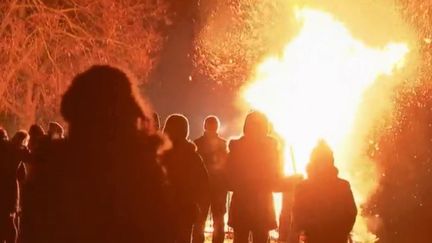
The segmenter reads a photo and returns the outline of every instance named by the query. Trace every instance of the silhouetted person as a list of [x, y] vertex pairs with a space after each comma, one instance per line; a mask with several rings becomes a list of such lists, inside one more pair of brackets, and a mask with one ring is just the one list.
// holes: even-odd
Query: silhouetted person
[[8, 141], [9, 139], [7, 131], [3, 128], [0, 127], [0, 142]]
[[14, 242], [15, 238], [15, 229], [13, 223], [12, 215], [15, 210], [16, 198], [16, 171], [17, 167], [14, 166], [14, 163], [11, 163], [10, 156], [10, 145], [8, 140], [8, 136], [7, 131], [0, 127], [0, 199], [0, 242], [4, 242], [9, 243]]
[[175, 114], [168, 117], [165, 123], [163, 132], [168, 136], [172, 143], [172, 148], [164, 154], [162, 162], [166, 169], [172, 190], [172, 199], [174, 203], [172, 210], [174, 225], [173, 242], [180, 243], [190, 243], [193, 224], [196, 220], [200, 210], [199, 205], [201, 205], [208, 193], [208, 182], [207, 173], [200, 157], [196, 151], [196, 146], [187, 140], [189, 129], [188, 120], [184, 116]]
[[49, 125], [48, 134], [47, 134], [49, 139], [52, 140], [56, 140], [65, 138], [64, 137], [64, 129], [59, 123], [55, 122], [50, 122]]
[[352, 192], [351, 191], [349, 182], [338, 178], [338, 171], [334, 164], [333, 152], [330, 148], [324, 141], [320, 141], [312, 152], [307, 169], [308, 178], [297, 186], [295, 192], [293, 211], [294, 221], [294, 227], [298, 233], [304, 234], [307, 243], [346, 243], [355, 221], [357, 211]]
[[29, 134], [30, 138], [28, 146], [31, 152], [35, 152], [41, 145], [41, 144], [45, 143], [45, 142], [47, 138], [44, 129], [39, 125], [35, 124], [31, 126], [29, 130]]
[[48, 157], [36, 158], [35, 169], [26, 184], [23, 197], [23, 210], [21, 243], [93, 243], [97, 242], [118, 243], [167, 242], [167, 236], [165, 207], [164, 190], [165, 177], [162, 169], [157, 162], [157, 150], [162, 142], [161, 138], [150, 136], [148, 131], [138, 129], [139, 120], [149, 117], [145, 112], [135, 86], [128, 75], [116, 68], [108, 66], [93, 66], [88, 70], [76, 76], [63, 97], [61, 105], [61, 113], [69, 125], [68, 138], [50, 143], [52, 153]]
[[225, 140], [220, 137], [218, 133], [219, 125], [219, 119], [214, 116], [208, 116], [204, 122], [204, 134], [194, 141], [202, 158], [208, 172], [210, 189], [208, 197], [200, 206], [201, 210], [197, 221], [194, 225], [193, 234], [193, 243], [203, 243], [205, 239], [205, 225], [210, 207], [213, 221], [213, 228], [212, 243], [222, 243], [225, 237], [224, 226], [224, 215], [226, 211], [227, 191], [225, 179], [227, 152], [227, 145]]
[[17, 165], [15, 169], [15, 179], [18, 179], [19, 182], [23, 182], [25, 178], [26, 171], [25, 170], [24, 163], [28, 163], [31, 159], [31, 157], [29, 149], [28, 150], [29, 135], [26, 131], [22, 130], [20, 130], [14, 135], [10, 141], [10, 151], [9, 157], [12, 163], [12, 164]]
[[26, 131], [18, 131], [12, 138], [10, 142], [3, 140], [1, 147], [0, 170], [0, 242], [6, 241], [6, 243], [10, 243], [15, 242], [17, 234], [14, 224], [14, 219], [15, 215], [18, 210], [19, 191], [17, 179], [19, 168], [24, 168], [19, 165], [29, 159], [29, 152], [27, 148], [28, 139], [28, 135]]
[[4, 159], [6, 158], [9, 144], [9, 139], [7, 131], [3, 128], [0, 127], [0, 160]]
[[256, 112], [251, 112], [246, 118], [244, 126], [244, 134], [241, 138], [231, 141], [229, 146], [228, 167], [228, 174], [230, 182], [230, 186], [233, 192], [232, 199], [229, 211], [229, 220], [228, 224], [234, 229], [234, 243], [247, 243], [251, 231], [254, 243], [266, 243], [268, 239], [268, 235], [269, 231], [277, 227], [272, 191], [277, 187], [282, 176], [282, 168], [278, 150], [277, 141], [268, 135], [268, 131], [269, 125], [267, 119], [262, 113]]

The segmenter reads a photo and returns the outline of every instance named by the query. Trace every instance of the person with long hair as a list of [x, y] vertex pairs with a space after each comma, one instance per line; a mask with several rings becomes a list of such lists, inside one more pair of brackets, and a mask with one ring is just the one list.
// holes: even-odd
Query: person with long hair
[[143, 120], [150, 119], [151, 113], [144, 105], [136, 90], [136, 85], [130, 75], [117, 68], [104, 65], [97, 65], [76, 76], [63, 96], [61, 104], [61, 113], [69, 128], [68, 138], [60, 140], [55, 140], [49, 144], [50, 154], [41, 158], [36, 156], [35, 168], [24, 188], [23, 199], [22, 235], [19, 240], [23, 243], [93, 243], [97, 242], [112, 243], [145, 243], [166, 242], [166, 224], [162, 221], [165, 217], [166, 203], [164, 192], [166, 180], [163, 170], [158, 163], [158, 150], [165, 141], [148, 130], [140, 129], [139, 125]]

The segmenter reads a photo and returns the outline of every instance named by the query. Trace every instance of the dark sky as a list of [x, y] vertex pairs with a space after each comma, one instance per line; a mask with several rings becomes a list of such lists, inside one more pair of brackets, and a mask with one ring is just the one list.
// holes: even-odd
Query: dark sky
[[145, 94], [150, 100], [155, 110], [160, 114], [162, 123], [169, 114], [176, 113], [181, 113], [189, 118], [191, 129], [190, 138], [194, 139], [202, 133], [202, 123], [204, 118], [209, 115], [217, 115], [221, 120], [222, 126], [224, 129], [220, 132], [225, 136], [236, 135], [240, 132], [238, 118], [241, 118], [243, 114], [236, 106], [237, 90], [223, 85], [218, 85], [215, 80], [210, 80], [206, 77], [198, 74], [194, 69], [192, 60], [193, 46], [196, 30], [197, 17], [196, 1], [192, 0], [187, 4], [182, 4], [174, 7], [176, 11], [173, 24], [166, 27], [164, 31], [166, 34], [166, 38], [159, 62], [150, 77], [149, 83], [145, 90]]

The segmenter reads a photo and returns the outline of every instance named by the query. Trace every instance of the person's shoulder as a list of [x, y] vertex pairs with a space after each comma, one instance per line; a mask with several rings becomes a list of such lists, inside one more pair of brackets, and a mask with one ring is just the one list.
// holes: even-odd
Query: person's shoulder
[[192, 141], [188, 140], [184, 142], [182, 146], [187, 152], [193, 153], [197, 153], [197, 145]]
[[243, 142], [243, 141], [242, 137], [238, 138], [232, 139], [229, 141], [228, 147], [229, 145], [230, 150], [234, 149], [241, 145]]
[[302, 199], [305, 195], [309, 195], [312, 190], [313, 192], [311, 184], [308, 180], [304, 180], [300, 182], [295, 186], [294, 191], [295, 198], [298, 199], [295, 201]]
[[279, 141], [275, 138], [271, 136], [267, 136], [266, 138], [266, 142], [272, 145], [273, 145], [277, 146], [278, 142]]
[[199, 147], [201, 143], [202, 144], [204, 142], [205, 138], [204, 136], [199, 136], [201, 137], [196, 138], [193, 142], [195, 145]]
[[337, 178], [337, 183], [340, 188], [349, 189], [351, 188], [350, 182], [347, 180], [341, 178]]
[[10, 143], [7, 141], [0, 141], [0, 149], [7, 148], [8, 148]]
[[309, 180], [307, 179], [305, 180], [304, 180], [300, 182], [296, 185], [296, 189], [302, 189], [308, 187], [310, 187], [311, 184]]
[[160, 147], [165, 145], [167, 142], [166, 138], [162, 135], [164, 134], [157, 133], [151, 134], [142, 133], [139, 133], [138, 136], [139, 137], [138, 142], [139, 145], [142, 146], [155, 150], [156, 150]]
[[193, 142], [195, 143], [195, 144], [203, 142], [205, 139], [204, 135], [202, 136], [197, 137]]
[[60, 140], [55, 140], [48, 142], [44, 144], [44, 148], [41, 148], [41, 152], [44, 153], [49, 154], [53, 154], [53, 156], [65, 156], [66, 153], [70, 153], [71, 147], [70, 149], [70, 144], [68, 139], [58, 139]]
[[219, 136], [218, 135], [217, 139], [220, 144], [226, 145], [227, 144], [227, 140]]

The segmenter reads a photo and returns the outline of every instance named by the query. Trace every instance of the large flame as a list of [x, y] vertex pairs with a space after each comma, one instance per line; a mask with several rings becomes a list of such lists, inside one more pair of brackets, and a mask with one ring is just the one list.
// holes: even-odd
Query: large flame
[[[296, 37], [286, 45], [283, 54], [279, 57], [269, 57], [259, 65], [253, 80], [243, 93], [244, 97], [252, 107], [265, 113], [273, 124], [275, 130], [284, 140], [284, 151], [286, 160], [285, 169], [286, 174], [297, 172], [304, 173], [307, 161], [312, 148], [320, 138], [326, 139], [335, 151], [336, 160], [346, 159], [340, 158], [347, 136], [353, 128], [354, 122], [358, 108], [364, 93], [380, 75], [389, 75], [404, 64], [404, 59], [409, 50], [405, 43], [389, 43], [381, 48], [373, 48], [354, 38], [345, 26], [328, 13], [308, 8], [296, 9], [296, 16], [302, 27]], [[354, 188], [355, 196], [360, 205], [367, 195], [359, 195], [358, 191], [365, 191]], [[366, 225], [361, 225], [356, 228], [364, 230]]]

